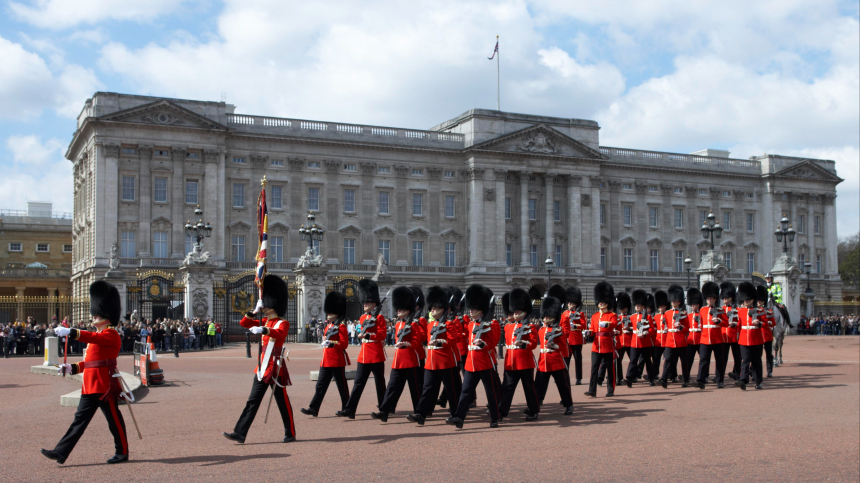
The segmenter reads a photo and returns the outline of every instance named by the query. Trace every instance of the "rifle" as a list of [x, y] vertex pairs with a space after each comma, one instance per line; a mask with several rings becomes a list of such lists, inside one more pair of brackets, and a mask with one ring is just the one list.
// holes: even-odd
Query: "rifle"
[[332, 322], [331, 327], [325, 332], [323, 340], [320, 345], [325, 349], [325, 343], [331, 340], [331, 336], [332, 337], [338, 334], [339, 328], [343, 321], [343, 317], [341, 317]]
[[384, 304], [391, 290], [389, 289], [385, 296], [376, 307], [366, 323], [361, 325], [363, 326], [359, 335], [359, 339], [364, 339], [367, 334], [367, 330], [376, 326], [376, 322]]
[[[476, 342], [482, 342], [486, 343], [482, 340], [482, 334], [492, 331], [490, 326], [491, 321], [487, 319], [491, 311], [487, 309], [487, 313], [483, 314], [481, 321], [473, 324], [472, 334], [473, 336], [471, 346], [475, 347], [477, 346]], [[489, 304], [491, 307], [494, 302], [496, 297], [492, 296]]]
[[642, 312], [636, 312], [640, 317], [637, 323], [637, 327], [638, 337], [646, 337], [650, 328], [650, 324], [648, 320], [646, 315]]

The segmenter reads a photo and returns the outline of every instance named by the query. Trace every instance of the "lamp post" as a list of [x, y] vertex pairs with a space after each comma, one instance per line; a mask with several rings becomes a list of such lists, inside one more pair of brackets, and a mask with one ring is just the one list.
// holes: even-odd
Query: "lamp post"
[[544, 263], [547, 271], [547, 289], [546, 294], [548, 294], [548, 291], [551, 284], [551, 278], [552, 268], [554, 263], [552, 259], [548, 256]]
[[775, 233], [777, 242], [783, 242], [783, 252], [784, 254], [788, 252], [788, 243], [794, 241], [796, 233], [791, 225], [789, 220], [784, 213], [780, 223], [776, 228]]
[[711, 249], [713, 251], [715, 246], [714, 241], [714, 236], [718, 239], [721, 238], [723, 228], [716, 219], [716, 217], [713, 212], [709, 212], [701, 228], [701, 232], [705, 240], [709, 240]]
[[299, 230], [301, 240], [308, 240], [308, 249], [312, 252], [314, 248], [314, 241], [322, 242], [325, 232], [325, 230], [315, 222], [316, 216], [312, 213], [307, 214], [307, 226], [302, 225]]
[[204, 237], [211, 237], [212, 227], [208, 222], [204, 224], [202, 221], [202, 216], [203, 212], [198, 204], [194, 210], [194, 214], [198, 219], [197, 223], [192, 223], [189, 219], [184, 227], [187, 234], [194, 236], [194, 247], [199, 250], [201, 246], [201, 242]]
[[692, 260], [688, 255], [684, 261], [683, 261], [687, 276], [687, 290], [691, 289], [690, 288], [690, 277], [692, 264]]

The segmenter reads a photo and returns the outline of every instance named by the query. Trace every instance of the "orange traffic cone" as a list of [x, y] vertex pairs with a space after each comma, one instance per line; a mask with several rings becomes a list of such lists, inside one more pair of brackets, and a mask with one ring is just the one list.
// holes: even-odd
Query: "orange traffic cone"
[[150, 339], [148, 337], [149, 347], [148, 353], [149, 365], [149, 375], [148, 380], [151, 385], [159, 385], [164, 383], [164, 379], [163, 370], [160, 369], [157, 357], [156, 349], [153, 343], [149, 342]]

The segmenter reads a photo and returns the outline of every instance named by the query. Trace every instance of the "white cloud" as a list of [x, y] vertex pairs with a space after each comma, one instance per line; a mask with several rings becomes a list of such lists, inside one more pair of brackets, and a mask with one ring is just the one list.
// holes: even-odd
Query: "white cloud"
[[107, 20], [127, 20], [139, 22], [148, 21], [159, 16], [177, 9], [183, 3], [178, 0], [77, 0], [73, 1], [63, 0], [36, 0], [29, 5], [17, 2], [11, 2], [8, 7], [17, 18], [36, 27], [51, 29], [62, 29], [82, 24], [94, 24]]
[[12, 155], [12, 160], [19, 166], [24, 167], [24, 165], [35, 168], [39, 167], [63, 157], [63, 151], [66, 145], [59, 140], [54, 138], [43, 143], [38, 135], [27, 135], [25, 136], [9, 136], [6, 143], [8, 148]]
[[72, 172], [72, 163], [63, 158], [65, 143], [55, 138], [42, 142], [40, 136], [35, 135], [11, 136], [5, 142], [11, 159], [3, 163], [4, 174], [0, 179], [0, 207], [11, 209], [26, 209], [26, 201], [52, 201], [54, 211], [71, 212], [73, 207], [72, 192], [73, 181]]

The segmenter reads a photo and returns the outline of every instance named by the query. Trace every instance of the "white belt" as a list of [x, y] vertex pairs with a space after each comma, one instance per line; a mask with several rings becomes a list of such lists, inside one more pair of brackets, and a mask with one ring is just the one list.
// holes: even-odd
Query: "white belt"
[[668, 329], [668, 332], [672, 333], [676, 333], [681, 331], [681, 329]]
[[571, 328], [570, 331], [581, 331], [584, 329], [578, 328]]
[[481, 347], [474, 345], [468, 345], [468, 350], [471, 351], [477, 351], [482, 350], [482, 347]]
[[446, 347], [429, 346], [425, 348], [428, 350], [434, 350], [443, 349]]
[[549, 349], [543, 348], [539, 350], [541, 351], [539, 352], [544, 353], [553, 353], [557, 351], [554, 349]]
[[664, 330], [657, 330], [656, 332], [659, 334], [664, 334], [667, 332]]
[[689, 329], [690, 332], [701, 332], [702, 329], [691, 329], [693, 328]]
[[749, 330], [755, 330], [760, 329], [760, 327], [752, 326], [742, 326], [742, 329]]
[[513, 345], [506, 345], [505, 348], [509, 350], [521, 349], [522, 348], [516, 345], [512, 344]]
[[710, 325], [704, 325], [703, 328], [708, 329], [716, 329], [721, 327], [718, 325], [712, 325], [708, 324]]

